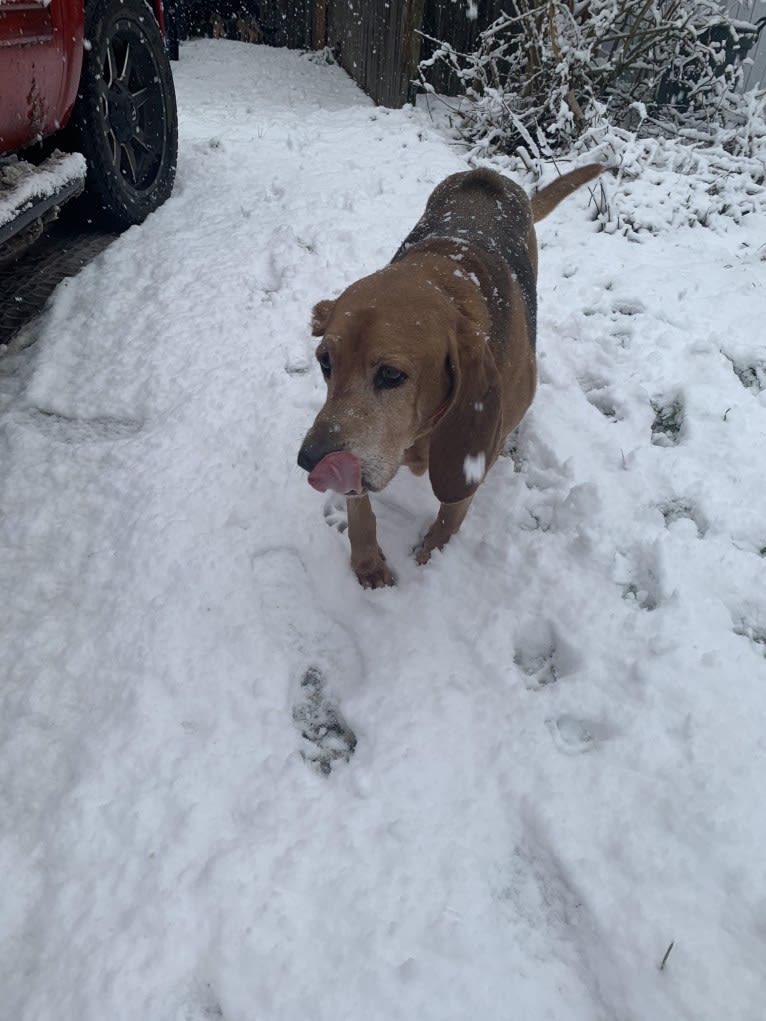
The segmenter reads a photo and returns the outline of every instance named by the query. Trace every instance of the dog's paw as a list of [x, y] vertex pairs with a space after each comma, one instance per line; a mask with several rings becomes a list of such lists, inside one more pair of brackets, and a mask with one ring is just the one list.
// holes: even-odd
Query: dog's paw
[[417, 563], [421, 566], [425, 565], [430, 559], [434, 547], [427, 546], [424, 539], [424, 541], [414, 548], [412, 552]]
[[440, 526], [439, 522], [435, 522], [426, 534], [421, 542], [413, 549], [413, 554], [417, 563], [422, 566], [429, 562], [433, 550], [441, 550], [451, 538], [452, 532], [447, 532]]
[[352, 563], [352, 567], [362, 587], [375, 589], [390, 586], [394, 586], [396, 582], [395, 577], [386, 564], [385, 557], [378, 548], [378, 556], [356, 564]]

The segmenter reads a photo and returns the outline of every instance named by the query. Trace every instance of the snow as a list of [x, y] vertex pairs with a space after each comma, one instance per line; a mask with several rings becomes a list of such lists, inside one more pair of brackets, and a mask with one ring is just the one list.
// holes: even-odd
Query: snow
[[179, 170], [173, 199], [57, 290], [46, 311], [0, 360], [0, 568], [6, 599], [0, 625], [0, 874], [0, 984], [7, 1021], [388, 1019], [761, 1020], [766, 989], [766, 820], [762, 793], [766, 754], [766, 628], [763, 439], [766, 430], [764, 208], [702, 228], [670, 214], [646, 232], [600, 232], [585, 188], [540, 223], [539, 391], [532, 409], [479, 490], [461, 532], [422, 569], [410, 554], [437, 509], [426, 482], [403, 471], [373, 503], [396, 588], [364, 592], [349, 568], [343, 499], [313, 492], [294, 458], [324, 395], [309, 327], [311, 305], [386, 262], [420, 215], [433, 185], [466, 161], [420, 110], [377, 110], [338, 69], [289, 51], [202, 40], [185, 46], [175, 72], [181, 116]]

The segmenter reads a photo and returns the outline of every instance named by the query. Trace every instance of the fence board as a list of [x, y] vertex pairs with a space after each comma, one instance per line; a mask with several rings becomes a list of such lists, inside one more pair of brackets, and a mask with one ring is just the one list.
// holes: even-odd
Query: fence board
[[425, 0], [327, 0], [327, 42], [335, 51], [341, 65], [370, 97], [380, 105], [399, 107], [413, 97], [412, 84], [420, 48], [420, 37], [416, 32], [421, 28]]
[[244, 0], [243, 6], [255, 8], [259, 22], [263, 28], [264, 41], [271, 45], [295, 48], [313, 48], [315, 0], [259, 0], [255, 3]]

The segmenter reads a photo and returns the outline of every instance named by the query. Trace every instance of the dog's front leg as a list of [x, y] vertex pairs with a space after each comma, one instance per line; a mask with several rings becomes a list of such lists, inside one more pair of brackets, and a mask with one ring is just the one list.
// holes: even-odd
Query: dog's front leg
[[447, 504], [442, 503], [436, 518], [426, 534], [421, 544], [415, 552], [417, 562], [422, 565], [428, 562], [433, 550], [442, 548], [459, 529], [466, 515], [474, 496], [469, 497], [457, 503]]
[[361, 585], [366, 588], [376, 588], [395, 584], [394, 576], [386, 565], [385, 558], [378, 544], [376, 534], [376, 521], [368, 494], [347, 497], [348, 530], [351, 547], [351, 565]]

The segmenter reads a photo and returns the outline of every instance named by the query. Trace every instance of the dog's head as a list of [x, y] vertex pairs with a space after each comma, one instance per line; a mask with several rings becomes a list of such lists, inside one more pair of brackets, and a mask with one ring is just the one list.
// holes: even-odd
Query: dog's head
[[430, 434], [429, 473], [434, 492], [442, 503], [458, 502], [474, 492], [491, 462], [500, 427], [500, 399], [498, 374], [485, 336], [429, 274], [405, 264], [395, 264], [350, 286], [337, 300], [319, 302], [312, 312], [312, 334], [321, 338], [315, 354], [327, 384], [327, 399], [304, 441], [297, 462], [310, 473], [310, 480], [318, 489], [333, 488], [343, 492], [377, 491], [385, 487], [397, 471], [407, 450], [418, 440]]

